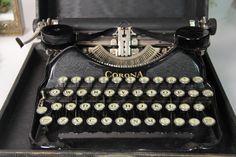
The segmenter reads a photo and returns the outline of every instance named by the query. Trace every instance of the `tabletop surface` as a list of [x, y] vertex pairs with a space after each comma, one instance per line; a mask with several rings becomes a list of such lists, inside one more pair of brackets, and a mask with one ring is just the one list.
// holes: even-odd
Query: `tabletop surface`
[[[236, 59], [236, 0], [229, 0], [225, 1], [217, 0], [210, 0], [210, 17], [216, 18], [218, 22], [217, 34], [211, 38], [211, 45], [208, 51], [211, 59], [218, 75], [226, 93], [228, 97], [235, 112], [236, 112], [236, 74], [235, 70], [236, 66], [236, 61], [233, 60]], [[19, 47], [15, 41], [14, 36], [8, 37], [4, 37], [0, 36], [0, 110], [19, 72], [22, 65], [23, 64], [31, 46], [30, 44], [21, 49]], [[35, 0], [31, 1], [22, 1], [24, 17], [25, 21], [25, 33], [21, 38], [26, 39], [32, 35], [32, 22], [35, 16]]]

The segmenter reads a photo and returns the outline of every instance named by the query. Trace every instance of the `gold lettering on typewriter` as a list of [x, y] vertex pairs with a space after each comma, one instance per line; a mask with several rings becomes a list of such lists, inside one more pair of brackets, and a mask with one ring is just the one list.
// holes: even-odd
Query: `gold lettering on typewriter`
[[123, 78], [132, 77], [139, 78], [144, 76], [142, 72], [143, 71], [139, 71], [130, 73], [121, 73], [109, 71], [106, 71], [105, 74], [105, 76], [111, 78], [115, 77], [119, 77]]

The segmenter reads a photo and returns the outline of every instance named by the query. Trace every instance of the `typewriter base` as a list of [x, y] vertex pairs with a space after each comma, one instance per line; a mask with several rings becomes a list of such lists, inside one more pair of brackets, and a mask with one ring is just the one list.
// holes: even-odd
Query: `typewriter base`
[[[236, 156], [236, 118], [219, 81], [210, 60], [208, 56], [204, 58], [209, 76], [208, 77], [214, 86], [219, 96], [217, 101], [222, 103], [218, 107], [220, 112], [221, 124], [223, 132], [223, 140], [217, 147], [207, 150], [183, 152], [179, 152], [178, 148], [174, 151], [163, 150], [153, 144], [154, 145], [147, 150], [142, 148], [136, 147], [136, 143], [126, 147], [121, 147], [117, 145], [111, 145], [102, 143], [102, 142], [87, 146], [87, 148], [81, 145], [81, 147], [73, 151], [61, 151], [39, 150], [31, 149], [29, 138], [29, 134], [33, 119], [35, 99], [37, 92], [38, 85], [39, 85], [44, 77], [45, 68], [47, 56], [42, 53], [39, 49], [40, 45], [35, 44], [31, 50], [19, 75], [0, 113], [0, 137], [1, 141], [0, 146], [0, 156], [15, 156], [15, 154], [34, 156], [46, 156], [50, 155], [60, 156], [73, 155], [78, 156], [105, 155], [113, 153], [117, 155], [121, 154], [121, 153], [116, 153], [122, 150], [123, 155], [132, 156], [138, 155], [143, 156], [155, 155], [156, 156], [169, 156], [198, 155], [202, 154], [209, 156], [222, 154]], [[149, 143], [152, 143], [151, 139]]]

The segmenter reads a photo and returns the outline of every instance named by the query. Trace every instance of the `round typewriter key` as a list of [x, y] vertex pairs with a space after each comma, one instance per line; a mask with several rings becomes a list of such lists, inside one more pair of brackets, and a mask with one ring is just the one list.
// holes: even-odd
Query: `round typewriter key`
[[60, 90], [58, 89], [53, 89], [49, 91], [50, 96], [56, 97], [57, 96], [60, 94]]
[[165, 117], [164, 117], [160, 119], [159, 122], [162, 126], [168, 126], [170, 123], [170, 119]]
[[125, 124], [126, 123], [126, 119], [122, 117], [118, 117], [117, 119], [116, 117], [115, 123], [119, 126], [121, 126]]
[[128, 77], [124, 80], [129, 84], [131, 84], [135, 82], [136, 80], [136, 78], [134, 77]]
[[153, 82], [156, 82], [154, 83], [159, 84], [163, 82], [164, 81], [163, 77], [162, 77], [157, 76], [153, 78]]
[[121, 97], [126, 97], [129, 93], [129, 91], [125, 89], [121, 89], [118, 91], [118, 95]]
[[201, 123], [200, 122], [197, 118], [193, 118], [189, 119], [189, 124], [192, 126], [197, 126]]
[[96, 124], [97, 122], [97, 118], [93, 117], [89, 117], [86, 121], [88, 125], [90, 125], [91, 126]]
[[198, 111], [202, 111], [206, 108], [205, 107], [202, 103], [196, 103], [198, 104], [194, 104], [193, 109], [194, 107], [194, 110]]
[[160, 111], [162, 109], [162, 105], [159, 103], [153, 103], [151, 107], [153, 111]]
[[191, 80], [187, 77], [181, 77], [179, 80], [180, 83], [184, 84], [188, 84], [190, 81]]
[[76, 117], [72, 119], [72, 124], [76, 126], [80, 125], [81, 123], [82, 125], [83, 119], [80, 117]]
[[144, 76], [145, 77], [140, 77], [139, 80], [139, 82], [143, 84], [147, 84], [148, 83], [150, 79], [148, 77]]
[[65, 106], [66, 110], [71, 111], [72, 111], [76, 108], [76, 104], [74, 103], [67, 103]]
[[67, 97], [69, 97], [73, 95], [74, 91], [70, 89], [67, 89], [63, 91], [63, 95]]
[[203, 78], [199, 76], [196, 76], [192, 78], [193, 82], [198, 84], [199, 83], [203, 83], [204, 81], [204, 79]]
[[62, 108], [62, 104], [60, 103], [53, 103], [52, 105], [51, 103], [51, 108], [52, 110], [57, 111], [61, 109]]
[[132, 91], [132, 93], [135, 97], [139, 97], [143, 95], [143, 91], [140, 89], [136, 89]]
[[207, 126], [211, 126], [215, 125], [216, 122], [214, 118], [207, 116], [209, 117], [204, 117], [202, 120], [203, 124]]
[[89, 84], [89, 83], [93, 83], [95, 80], [96, 79], [92, 76], [88, 76], [84, 78], [84, 81]]
[[118, 84], [122, 81], [122, 78], [120, 77], [113, 77], [112, 80], [113, 83]]
[[105, 76], [103, 76], [99, 78], [99, 82], [103, 84], [107, 83], [109, 80], [109, 78]]
[[151, 126], [153, 126], [156, 122], [156, 120], [155, 119], [151, 117], [147, 117], [144, 121], [146, 125]]
[[96, 103], [94, 106], [94, 107], [97, 111], [101, 111], [105, 108], [105, 104], [103, 103]]
[[175, 118], [174, 120], [174, 124], [177, 126], [183, 126], [185, 124], [185, 120], [182, 118]]
[[214, 95], [213, 91], [209, 89], [206, 89], [202, 91], [202, 94], [206, 97], [210, 97], [214, 96]]
[[85, 89], [80, 89], [77, 91], [77, 95], [81, 97], [85, 96], [87, 94], [87, 90]]
[[177, 81], [178, 80], [174, 77], [167, 77], [166, 80], [167, 83], [172, 84], [176, 83]]
[[64, 76], [62, 76], [58, 78], [58, 83], [61, 85], [65, 84], [68, 80], [68, 77]]
[[47, 112], [47, 107], [42, 106], [38, 106], [40, 107], [37, 107], [36, 112], [39, 114], [43, 114]]
[[182, 97], [186, 94], [185, 93], [183, 90], [179, 89], [177, 90], [175, 90], [174, 93], [176, 97]]
[[141, 120], [138, 118], [131, 118], [130, 120], [130, 124], [133, 126], [139, 126], [141, 124]]
[[153, 97], [157, 94], [156, 90], [150, 89], [151, 90], [147, 90], [146, 93], [149, 97]]
[[112, 119], [109, 117], [105, 117], [101, 119], [101, 123], [106, 126], [111, 124], [112, 123]]
[[86, 111], [90, 109], [91, 105], [88, 103], [81, 103], [80, 105], [80, 109], [84, 111]]
[[102, 93], [101, 90], [97, 89], [93, 89], [91, 92], [91, 95], [95, 97], [97, 97]]
[[199, 92], [196, 90], [189, 90], [188, 93], [189, 96], [195, 98], [193, 97], [198, 97], [199, 96]]
[[47, 125], [51, 124], [53, 120], [51, 116], [44, 116], [42, 117], [41, 117], [39, 121], [41, 125], [47, 126]]
[[171, 91], [166, 89], [164, 89], [160, 91], [160, 93], [162, 96], [163, 97], [169, 97], [171, 95]]
[[112, 89], [106, 89], [104, 92], [104, 94], [108, 97], [112, 97], [115, 93], [116, 92]]
[[66, 117], [60, 117], [59, 119], [58, 117], [57, 123], [62, 126], [62, 125], [66, 125], [68, 123], [69, 119]]
[[119, 108], [119, 104], [115, 103], [110, 103], [108, 106], [109, 110], [114, 111], [115, 111]]
[[167, 103], [165, 107], [166, 109], [166, 110], [170, 111], [174, 111], [176, 109], [176, 105], [172, 103], [168, 103], [168, 105]]
[[74, 84], [78, 84], [81, 80], [81, 77], [77, 76], [75, 76], [71, 78], [71, 82]]
[[136, 106], [139, 111], [145, 111], [148, 107], [146, 103], [138, 103], [140, 104], [136, 104], [138, 105]]
[[125, 111], [129, 111], [133, 109], [133, 104], [129, 103], [124, 103], [122, 106], [122, 107]]
[[190, 110], [190, 105], [185, 103], [181, 103], [183, 104], [180, 104], [179, 108], [180, 110], [185, 112]]

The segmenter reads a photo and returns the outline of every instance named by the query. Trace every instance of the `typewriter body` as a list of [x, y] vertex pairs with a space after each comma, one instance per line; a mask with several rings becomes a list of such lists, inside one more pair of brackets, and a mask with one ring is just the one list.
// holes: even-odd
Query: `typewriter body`
[[[179, 1], [156, 1], [144, 2], [144, 0], [112, 1], [100, 0], [76, 1], [68, 2], [64, 0], [58, 0], [54, 2], [48, 1], [38, 1], [38, 17], [34, 22], [35, 37], [39, 37], [41, 42], [35, 46], [33, 52], [42, 55], [43, 66], [36, 65], [41, 74], [37, 74], [34, 82], [34, 92], [26, 102], [31, 102], [28, 113], [32, 119], [24, 127], [29, 139], [27, 144], [34, 151], [41, 150], [45, 152], [53, 150], [59, 150], [69, 155], [80, 151], [127, 152], [146, 153], [150, 155], [157, 155], [162, 152], [193, 155], [206, 154], [225, 154], [232, 155], [236, 152], [235, 145], [235, 117], [215, 73], [207, 54], [207, 49], [210, 44], [210, 36], [216, 33], [216, 19], [208, 19], [208, 1], [203, 0]], [[23, 46], [32, 40], [23, 41], [17, 37], [17, 42]]]

